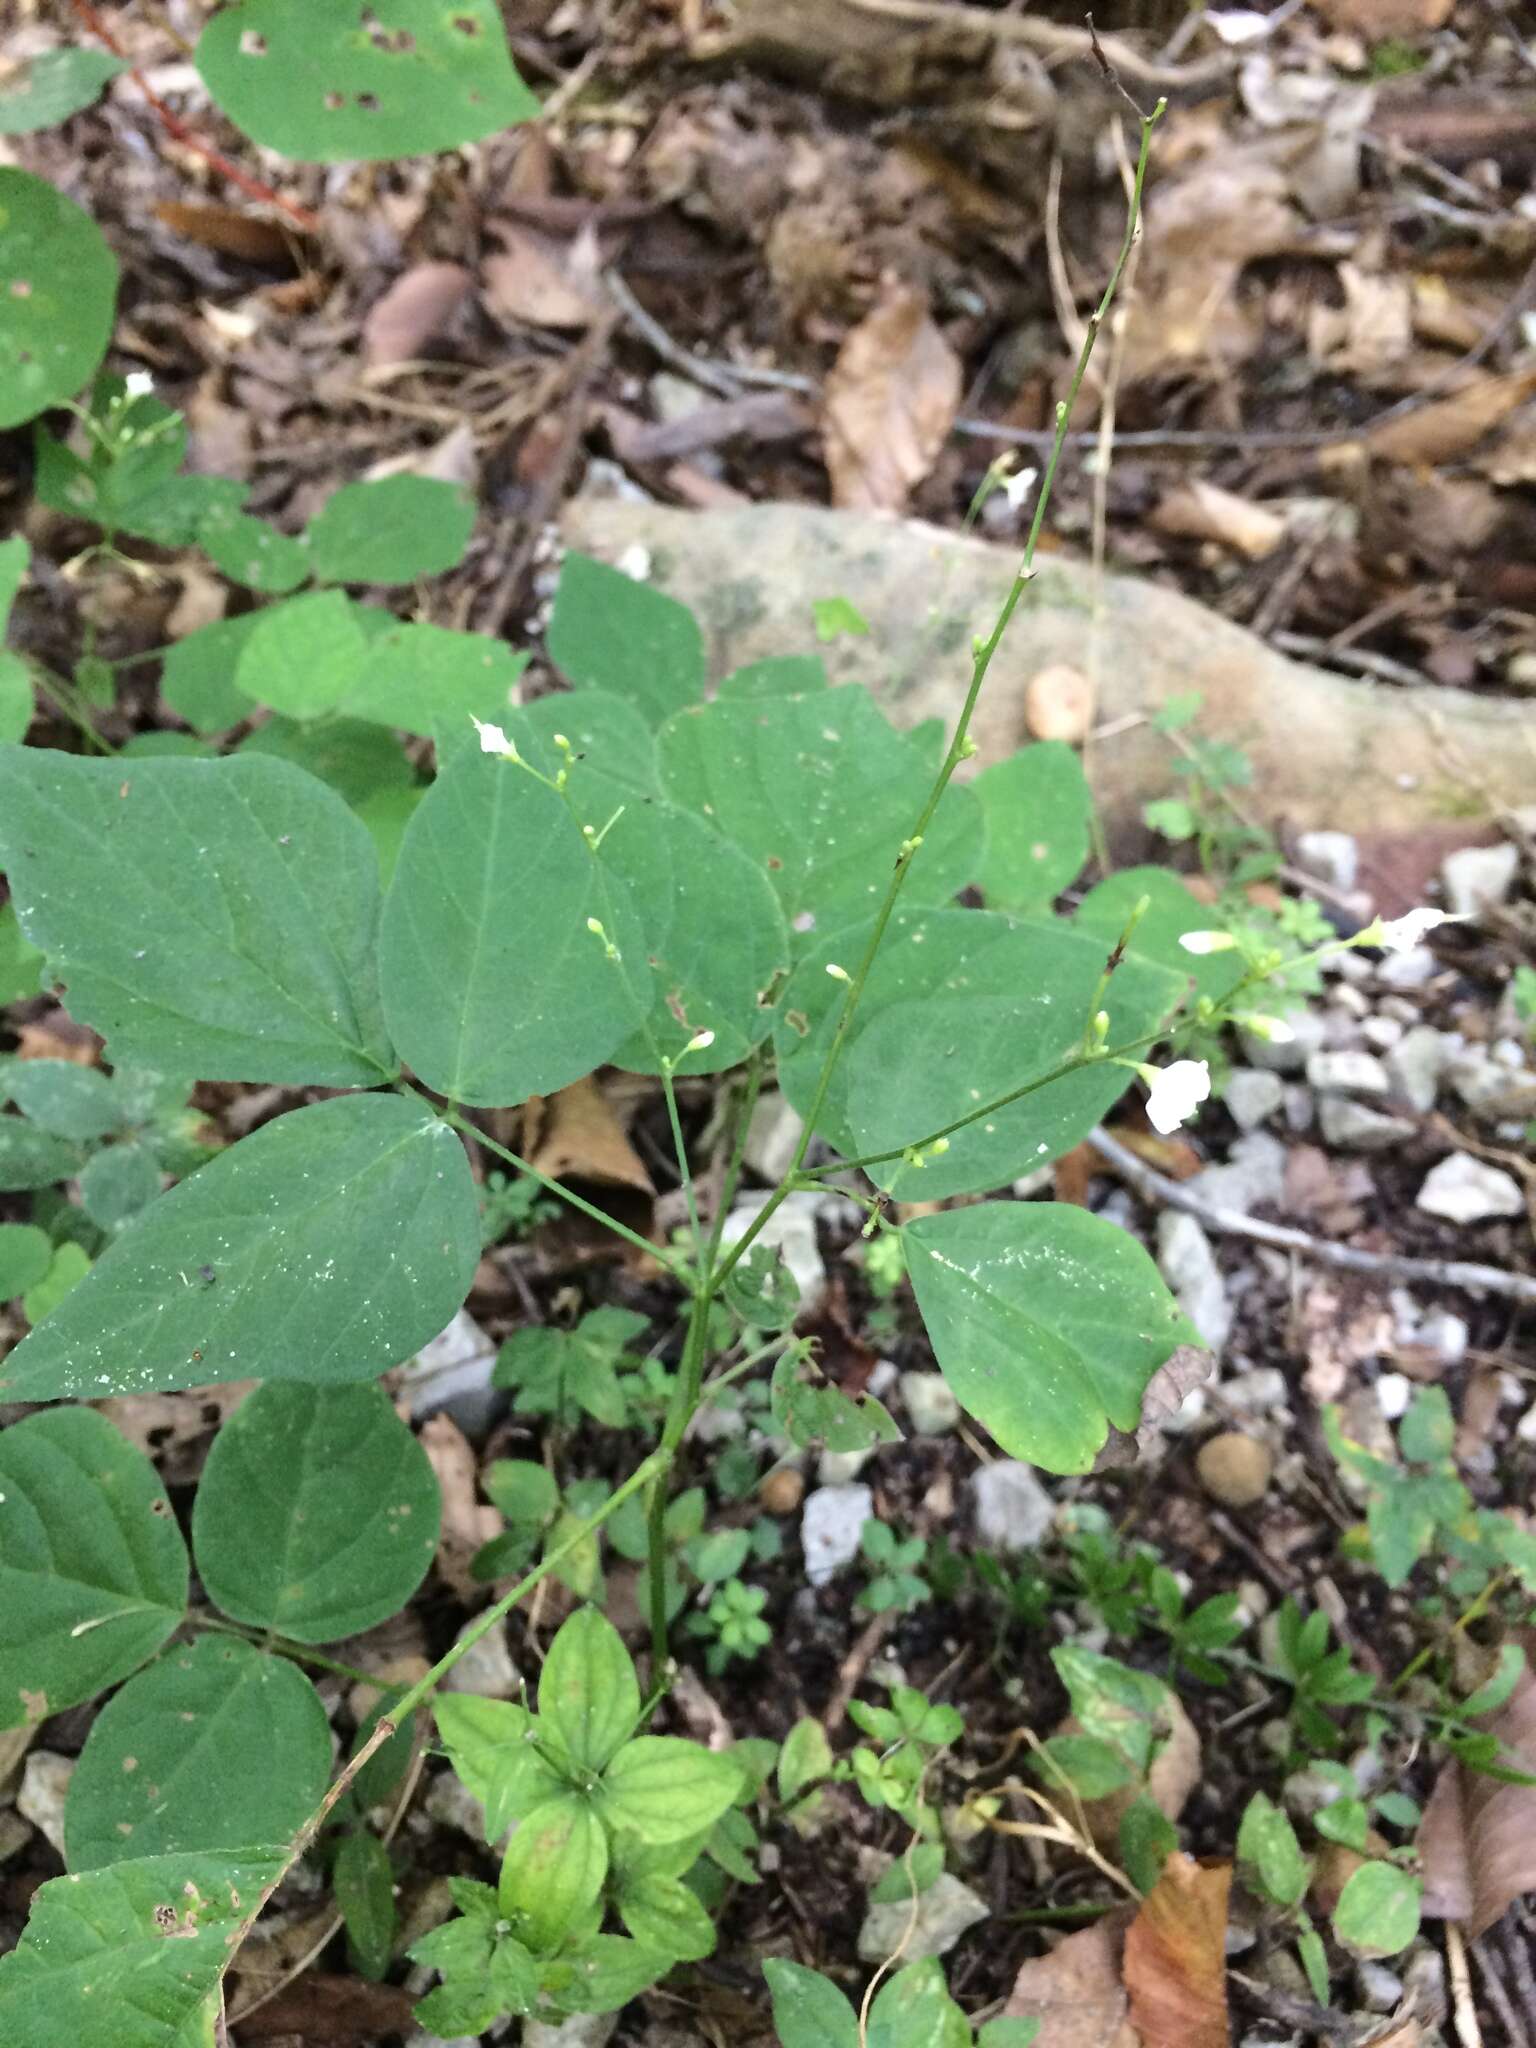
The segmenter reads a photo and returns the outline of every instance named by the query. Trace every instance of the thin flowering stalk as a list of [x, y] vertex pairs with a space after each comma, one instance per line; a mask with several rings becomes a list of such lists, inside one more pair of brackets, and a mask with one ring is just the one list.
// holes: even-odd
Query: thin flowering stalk
[[892, 876], [866, 946], [850, 981], [787, 1177], [725, 1259], [715, 1279], [723, 1278], [748, 1250], [784, 1198], [804, 1162], [871, 969], [881, 947], [908, 872], [960, 762], [976, 751], [968, 733], [980, 692], [1003, 638], [1035, 572], [1034, 559], [1067, 435], [1071, 414], [1085, 379], [1094, 346], [1141, 231], [1141, 205], [1153, 129], [1167, 107], [1160, 98], [1150, 115], [1142, 115], [1140, 145], [1124, 238], [1102, 297], [1085, 324], [1084, 338], [1066, 398], [1057, 403], [1054, 436], [1045, 466], [1020, 564], [989, 635], [975, 644], [971, 681], [947, 753], [920, 816], [898, 852]]

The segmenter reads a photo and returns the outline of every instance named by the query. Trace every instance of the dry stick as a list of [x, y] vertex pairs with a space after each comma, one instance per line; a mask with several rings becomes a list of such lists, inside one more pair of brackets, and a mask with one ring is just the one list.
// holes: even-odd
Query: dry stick
[[1375, 1276], [1502, 1294], [1521, 1302], [1536, 1304], [1536, 1276], [1520, 1274], [1478, 1263], [1369, 1252], [1315, 1237], [1290, 1227], [1273, 1224], [1213, 1203], [1151, 1168], [1101, 1127], [1090, 1132], [1087, 1142], [1145, 1198], [1191, 1215], [1217, 1234], [1233, 1234], [1297, 1253], [1324, 1265]]
[[1447, 1958], [1456, 2028], [1463, 2048], [1484, 2048], [1472, 1992], [1465, 1937], [1460, 1923], [1449, 1919], [1445, 1924]]
[[87, 30], [113, 54], [129, 65], [129, 74], [171, 137], [209, 163], [217, 172], [252, 199], [281, 209], [302, 231], [315, 236], [321, 232], [320, 218], [296, 201], [289, 200], [266, 183], [242, 169], [180, 119], [155, 92], [140, 69], [131, 63], [121, 42], [90, 0], [71, 0], [74, 10]]

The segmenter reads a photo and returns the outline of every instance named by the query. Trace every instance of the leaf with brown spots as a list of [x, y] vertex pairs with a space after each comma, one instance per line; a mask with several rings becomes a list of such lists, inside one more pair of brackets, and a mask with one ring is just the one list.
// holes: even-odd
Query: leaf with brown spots
[[1144, 2048], [1227, 2048], [1229, 2037], [1225, 1982], [1225, 1938], [1231, 1865], [1204, 1866], [1179, 1851], [1169, 1856], [1156, 1885], [1144, 1901], [1126, 1936], [1124, 1970], [1131, 2015]]

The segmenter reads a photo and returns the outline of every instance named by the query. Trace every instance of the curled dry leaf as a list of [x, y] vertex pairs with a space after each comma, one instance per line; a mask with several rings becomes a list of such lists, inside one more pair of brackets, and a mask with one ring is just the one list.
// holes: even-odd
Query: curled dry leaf
[[473, 287], [473, 276], [462, 265], [449, 262], [427, 262], [413, 266], [396, 279], [370, 309], [363, 323], [364, 356], [370, 368], [387, 366], [416, 357], [425, 343], [441, 333]]
[[[1494, 1924], [1516, 1898], [1536, 1888], [1536, 1786], [1504, 1783], [1469, 1770], [1458, 1760], [1443, 1768], [1427, 1806], [1417, 1839], [1424, 1879], [1422, 1910], [1427, 1917], [1461, 1920], [1474, 1940]], [[1506, 1762], [1526, 1772], [1536, 1773], [1536, 1677], [1529, 1665], [1536, 1637], [1524, 1636], [1527, 1665], [1506, 1705], [1479, 1724], [1499, 1739]]]
[[1139, 2048], [1137, 2032], [1129, 2019], [1129, 1999], [1121, 1977], [1121, 1954], [1127, 1915], [1119, 1911], [1062, 1940], [1048, 1955], [1027, 1961], [1019, 1971], [1005, 2009], [1007, 2017], [1034, 2018], [1041, 2022], [1034, 2048]]
[[297, 256], [307, 240], [290, 225], [218, 204], [191, 204], [167, 201], [154, 205], [155, 217], [177, 237], [238, 260], [268, 267], [297, 268]]
[[1144, 2048], [1227, 2048], [1229, 2037], [1225, 1984], [1225, 1943], [1231, 1865], [1204, 1866], [1180, 1851], [1169, 1856], [1156, 1883], [1126, 1933], [1124, 1975], [1131, 2017]]
[[586, 329], [605, 308], [599, 278], [601, 258], [595, 231], [589, 224], [569, 244], [507, 219], [491, 224], [504, 245], [502, 253], [489, 255], [482, 264], [482, 290], [489, 310], [511, 322], [565, 330]]
[[655, 1192], [648, 1171], [629, 1142], [617, 1112], [594, 1076], [588, 1076], [547, 1098], [531, 1097], [523, 1112], [523, 1151], [530, 1164], [553, 1179], [571, 1177], [633, 1188], [647, 1194]]
[[1188, 1396], [1213, 1376], [1216, 1362], [1213, 1353], [1192, 1345], [1179, 1346], [1153, 1375], [1143, 1394], [1141, 1423], [1133, 1436], [1112, 1427], [1095, 1463], [1095, 1472], [1132, 1465], [1155, 1445], [1165, 1422], [1179, 1411]]
[[1160, 532], [1174, 536], [1215, 542], [1254, 561], [1273, 552], [1285, 535], [1285, 520], [1276, 512], [1202, 480], [1190, 479], [1165, 495], [1151, 515], [1151, 524]]
[[1536, 391], [1536, 371], [1530, 370], [1480, 378], [1454, 394], [1384, 423], [1366, 435], [1366, 445], [1372, 453], [1392, 462], [1432, 466], [1462, 457]]
[[891, 285], [864, 320], [848, 334], [827, 383], [824, 417], [826, 456], [834, 505], [867, 510], [902, 511], [913, 487], [929, 474], [959, 411], [962, 365], [930, 316], [926, 295], [912, 286]]

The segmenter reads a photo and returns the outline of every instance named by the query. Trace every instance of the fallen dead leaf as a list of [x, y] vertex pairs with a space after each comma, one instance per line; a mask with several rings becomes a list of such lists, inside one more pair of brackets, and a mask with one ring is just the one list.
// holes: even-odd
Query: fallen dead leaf
[[1373, 1297], [1344, 1311], [1345, 1294], [1321, 1283], [1314, 1283], [1302, 1304], [1299, 1319], [1307, 1363], [1303, 1378], [1305, 1389], [1319, 1405], [1339, 1400], [1346, 1387], [1352, 1366], [1388, 1353], [1393, 1345], [1393, 1318], [1380, 1300]]
[[61, 1008], [56, 1007], [18, 1029], [16, 1055], [19, 1059], [59, 1059], [86, 1066], [96, 1066], [101, 1055], [102, 1042], [88, 1027], [78, 1024]]
[[1430, 466], [1454, 460], [1468, 453], [1509, 414], [1536, 391], [1536, 369], [1480, 378], [1456, 393], [1374, 428], [1364, 438], [1370, 452], [1389, 461]]
[[1274, 511], [1200, 479], [1191, 478], [1166, 494], [1152, 512], [1150, 524], [1167, 535], [1215, 542], [1253, 560], [1263, 559], [1278, 547], [1286, 532], [1285, 520]]
[[242, 261], [272, 267], [297, 268], [296, 258], [306, 239], [292, 227], [227, 206], [166, 201], [154, 205], [155, 217], [180, 238]]
[[101, 1415], [154, 1463], [165, 1484], [188, 1485], [198, 1477], [214, 1436], [258, 1383], [247, 1380], [170, 1392], [111, 1397], [93, 1404]]
[[1131, 2018], [1141, 2037], [1142, 2048], [1227, 2048], [1229, 2037], [1225, 1984], [1225, 1942], [1231, 1865], [1204, 1866], [1180, 1851], [1169, 1856], [1126, 1934], [1123, 1972]]
[[1188, 1141], [1131, 1125], [1116, 1125], [1108, 1128], [1107, 1134], [1160, 1173], [1178, 1182], [1187, 1181], [1201, 1171], [1207, 1163]]
[[461, 1597], [484, 1590], [469, 1574], [469, 1562], [480, 1548], [503, 1530], [503, 1518], [498, 1510], [477, 1500], [477, 1456], [465, 1436], [445, 1413], [431, 1417], [420, 1429], [419, 1438], [437, 1477], [442, 1497], [442, 1517], [436, 1563], [443, 1581]]
[[1121, 1955], [1128, 1914], [1119, 1911], [1062, 1940], [1048, 1955], [1025, 1962], [1018, 1972], [1004, 2012], [1009, 2017], [1034, 2018], [1041, 2022], [1034, 2048], [1139, 2048], [1138, 2034], [1129, 2017], [1129, 1999], [1121, 1977]]
[[1380, 380], [1399, 369], [1409, 354], [1414, 332], [1414, 281], [1401, 274], [1383, 275], [1344, 261], [1337, 271], [1345, 303], [1338, 309], [1319, 304], [1312, 307], [1308, 324], [1308, 348], [1313, 359], [1335, 373], [1349, 374], [1368, 380]]
[[385, 2036], [411, 2034], [413, 1995], [404, 1988], [374, 1983], [357, 1976], [308, 1971], [297, 1981], [284, 1986], [239, 2023], [241, 2042], [302, 2040], [306, 2048], [370, 2048]]
[[[1417, 1839], [1424, 1881], [1423, 1910], [1426, 1916], [1464, 1921], [1469, 1938], [1475, 1939], [1493, 1925], [1516, 1899], [1536, 1888], [1536, 1786], [1501, 1783], [1454, 1761], [1444, 1767], [1429, 1799]], [[1527, 1633], [1522, 1639], [1529, 1661], [1507, 1704], [1478, 1724], [1499, 1739], [1507, 1762], [1526, 1772], [1536, 1772], [1536, 1680], [1529, 1663], [1536, 1639]]]
[[556, 1179], [568, 1177], [630, 1187], [649, 1194], [655, 1192], [651, 1177], [630, 1143], [613, 1106], [595, 1076], [588, 1076], [548, 1097], [532, 1097], [524, 1107], [522, 1148], [525, 1158], [542, 1173]]
[[472, 274], [459, 263], [426, 262], [404, 271], [371, 307], [362, 325], [365, 360], [370, 367], [382, 367], [418, 357], [422, 346], [442, 332], [474, 286]]
[[823, 425], [834, 506], [898, 512], [905, 508], [911, 489], [929, 474], [958, 413], [962, 388], [961, 363], [930, 316], [926, 294], [912, 286], [892, 285], [846, 339], [827, 382]]
[[165, 622], [166, 640], [176, 641], [224, 618], [229, 595], [229, 587], [223, 578], [213, 576], [192, 562], [178, 566], [181, 590]]
[[476, 494], [479, 483], [479, 462], [473, 427], [462, 420], [440, 440], [425, 450], [415, 450], [371, 465], [365, 473], [367, 480], [374, 481], [391, 475], [408, 474], [456, 485]]
[[481, 269], [483, 297], [491, 312], [509, 321], [564, 330], [579, 330], [590, 326], [605, 308], [599, 281], [600, 255], [595, 231], [589, 226], [567, 243], [505, 218], [489, 224], [503, 243], [503, 252], [486, 256]]
[[1333, 29], [1360, 35], [1368, 42], [1421, 35], [1444, 26], [1453, 11], [1454, 0], [1310, 0], [1313, 7]]

